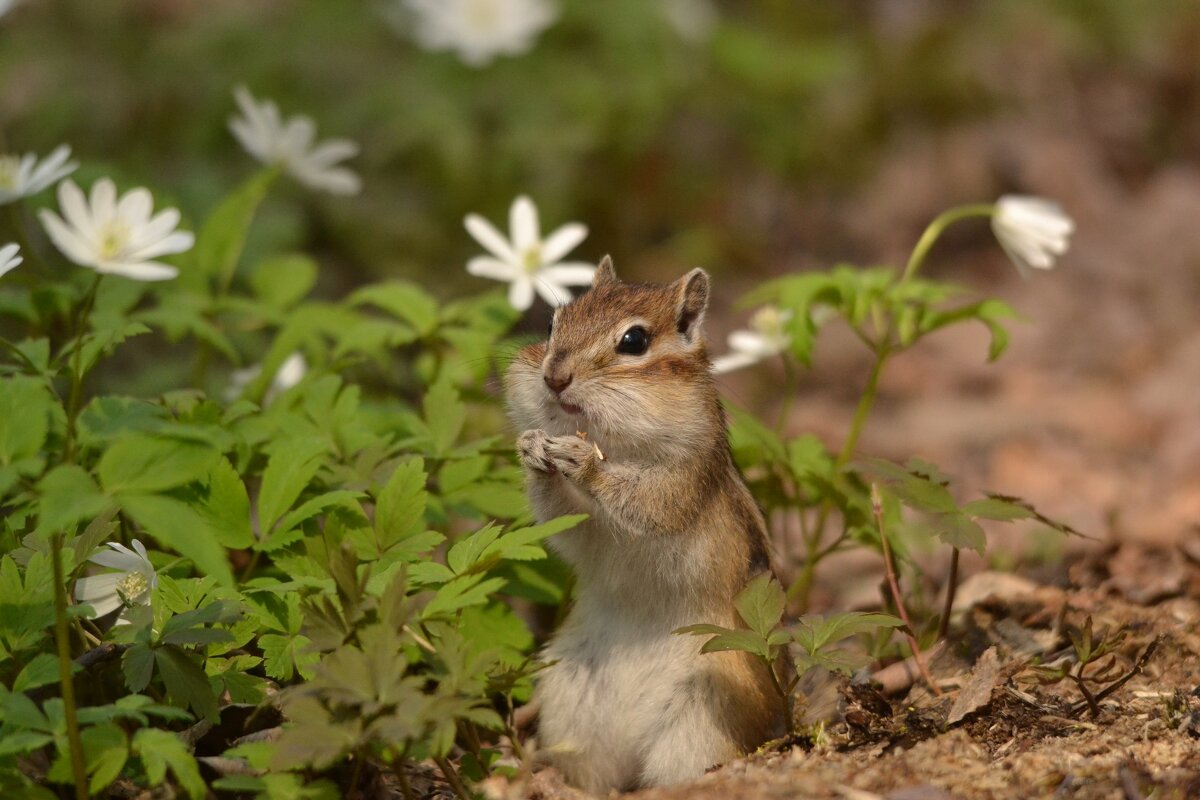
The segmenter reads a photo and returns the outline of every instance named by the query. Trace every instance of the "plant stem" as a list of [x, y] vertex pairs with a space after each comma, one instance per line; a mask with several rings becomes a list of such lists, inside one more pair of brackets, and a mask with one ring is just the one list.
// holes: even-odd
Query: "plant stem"
[[394, 768], [394, 773], [398, 779], [403, 797], [407, 800], [416, 800], [412, 792], [404, 767], [406, 759], [400, 758]]
[[355, 753], [355, 763], [351, 778], [348, 797], [363, 796], [358, 787], [361, 777], [364, 764], [364, 759], [361, 753]]
[[434, 760], [457, 796], [462, 800], [473, 800], [473, 797], [462, 782], [461, 779], [448, 759], [443, 756], [441, 757], [434, 757]]
[[98, 273], [93, 280], [81, 305], [76, 324], [77, 331], [72, 356], [73, 363], [71, 375], [71, 384], [66, 417], [66, 431], [64, 447], [64, 463], [73, 463], [75, 454], [76, 424], [81, 399], [83, 378], [82, 369], [82, 346], [87, 328], [87, 318], [93, 308], [97, 290], [103, 275]]
[[947, 593], [941, 618], [939, 622], [938, 634], [937, 638], [940, 640], [945, 638], [947, 634], [957, 587], [960, 555], [960, 550], [957, 546], [952, 551]]
[[794, 726], [792, 702], [790, 693], [785, 691], [782, 686], [775, 671], [774, 664], [770, 661], [766, 659], [762, 659], [770, 677], [772, 684], [782, 700], [786, 730], [787, 734], [790, 735], [794, 733]]
[[782, 402], [775, 432], [780, 436], [784, 435], [797, 389], [797, 377], [796, 370], [789, 356], [785, 353], [780, 356], [784, 366], [785, 376], [785, 383]]
[[859, 402], [856, 408], [849, 433], [835, 462], [835, 469], [843, 466], [853, 457], [860, 437], [875, 401], [882, 372], [891, 352], [885, 339], [876, 352], [876, 359]]
[[916, 274], [931, 248], [947, 227], [957, 221], [972, 217], [991, 217], [995, 207], [991, 204], [972, 204], [954, 208], [942, 213], [929, 224], [919, 239], [910, 256], [900, 282], [906, 282]]
[[51, 551], [53, 566], [55, 613], [56, 622], [55, 633], [59, 666], [59, 673], [76, 799], [85, 800], [89, 797], [87, 774], [77, 716], [72, 673], [72, 662], [69, 645], [66, 590], [61, 558], [63, 550], [63, 533], [53, 534], [51, 541]]
[[941, 696], [942, 692], [933, 681], [925, 663], [916, 636], [916, 631], [911, 622], [900, 591], [895, 564], [883, 521], [882, 506], [877, 486], [872, 484], [871, 496], [873, 511], [879, 531], [885, 566], [887, 582], [899, 615], [907, 630], [905, 634], [917, 666], [923, 678], [935, 696]]

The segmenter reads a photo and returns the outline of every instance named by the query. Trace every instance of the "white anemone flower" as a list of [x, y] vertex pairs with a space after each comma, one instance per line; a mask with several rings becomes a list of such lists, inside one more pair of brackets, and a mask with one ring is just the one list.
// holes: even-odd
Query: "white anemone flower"
[[1039, 197], [1015, 195], [1004, 195], [996, 203], [991, 224], [995, 236], [1022, 276], [1028, 278], [1031, 268], [1046, 270], [1053, 268], [1057, 257], [1061, 256], [1068, 250], [1068, 240], [1075, 227], [1073, 220], [1065, 214], [1057, 203]]
[[498, 56], [523, 54], [532, 48], [537, 37], [557, 20], [558, 10], [550, 0], [405, 0], [405, 5], [416, 17], [415, 38], [420, 46], [429, 51], [454, 50], [462, 62], [474, 67], [485, 66]]
[[312, 189], [343, 195], [357, 194], [361, 188], [361, 181], [358, 175], [346, 167], [336, 165], [340, 162], [353, 157], [359, 152], [358, 144], [348, 139], [335, 137], [316, 144], [316, 126], [311, 117], [298, 114], [284, 120], [276, 104], [269, 100], [258, 102], [243, 85], [234, 89], [234, 96], [243, 116], [231, 117], [228, 124], [231, 131], [248, 153], [265, 165], [281, 167], [300, 183]]
[[735, 331], [728, 336], [728, 343], [732, 352], [715, 358], [712, 363], [712, 371], [717, 374], [725, 373], [755, 364], [785, 351], [790, 346], [790, 338], [785, 330], [785, 326], [792, 316], [792, 312], [772, 306], [766, 306], [755, 312], [750, 321], [750, 329]]
[[36, 154], [28, 153], [23, 156], [12, 154], [0, 154], [0, 205], [12, 202], [39, 192], [70, 174], [78, 167], [78, 163], [68, 161], [71, 152], [69, 146], [61, 145], [39, 162]]
[[493, 255], [473, 257], [467, 264], [467, 270], [471, 275], [509, 282], [509, 302], [515, 309], [525, 311], [531, 306], [535, 290], [552, 308], [564, 305], [573, 298], [568, 285], [591, 285], [596, 266], [583, 262], [560, 262], [562, 258], [587, 237], [587, 227], [580, 223], [567, 223], [542, 240], [538, 212], [531, 199], [523, 195], [516, 198], [510, 209], [510, 235], [507, 239], [489, 222], [477, 214], [470, 214], [465, 219], [465, 227], [474, 239]]
[[157, 584], [157, 575], [147, 556], [147, 551], [138, 539], [133, 539], [132, 550], [117, 542], [109, 542], [108, 546], [113, 552], [103, 551], [91, 556], [89, 561], [118, 571], [83, 577], [77, 580], [75, 588], [75, 597], [77, 601], [91, 605], [98, 616], [104, 616], [119, 608], [125, 607], [116, 624], [128, 624], [127, 615], [134, 607], [150, 605], [153, 591]]
[[[307, 373], [309, 368], [306, 360], [300, 352], [290, 354], [280, 366], [270, 386], [264, 396], [263, 404], [267, 405], [279, 395], [298, 384]], [[262, 364], [258, 364], [235, 371], [231, 374], [230, 384], [225, 393], [226, 399], [231, 402], [239, 398], [249, 384], [256, 380], [262, 373]]]
[[93, 184], [89, 199], [71, 179], [59, 183], [58, 200], [65, 220], [50, 210], [40, 210], [39, 216], [53, 243], [72, 262], [104, 274], [112, 274], [140, 281], [156, 281], [174, 279], [178, 274], [177, 268], [152, 260], [164, 255], [183, 253], [194, 245], [194, 235], [190, 232], [176, 230], [181, 214], [176, 208], [168, 208], [153, 216], [153, 197], [147, 188], [139, 187], [118, 196], [112, 179], [104, 178]]
[[671, 27], [680, 38], [692, 44], [702, 44], [710, 39], [719, 22], [719, 11], [711, 0], [661, 0], [661, 13]]
[[4, 275], [22, 263], [23, 259], [19, 254], [19, 247], [16, 243], [11, 243], [0, 247], [0, 276]]

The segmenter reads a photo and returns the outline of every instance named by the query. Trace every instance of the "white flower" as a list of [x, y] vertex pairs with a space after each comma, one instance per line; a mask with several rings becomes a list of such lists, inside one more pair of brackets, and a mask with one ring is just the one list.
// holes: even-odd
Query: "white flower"
[[[267, 405], [280, 394], [300, 383], [308, 371], [308, 365], [303, 355], [299, 352], [294, 352], [282, 363], [263, 399], [263, 404]], [[262, 372], [262, 365], [258, 364], [232, 372], [230, 384], [225, 394], [227, 400], [231, 402], [240, 397], [247, 386], [258, 378]]]
[[405, 0], [405, 6], [417, 16], [415, 38], [422, 47], [431, 51], [453, 50], [464, 63], [476, 67], [486, 66], [498, 55], [519, 55], [531, 49], [537, 36], [557, 19], [558, 10], [550, 0]]
[[16, 244], [7, 244], [0, 248], [0, 276], [2, 276], [21, 264], [23, 259], [19, 254], [19, 246]]
[[1054, 266], [1056, 257], [1063, 255], [1068, 250], [1068, 239], [1075, 227], [1073, 220], [1065, 214], [1057, 203], [1038, 197], [1014, 195], [1004, 195], [997, 200], [991, 222], [994, 234], [1023, 277], [1028, 277], [1030, 268], [1047, 270]]
[[72, 262], [104, 274], [113, 274], [141, 281], [169, 280], [177, 276], [177, 268], [151, 260], [160, 256], [185, 252], [193, 246], [194, 236], [189, 232], [176, 230], [181, 213], [173, 207], [152, 216], [153, 198], [148, 189], [141, 187], [130, 190], [118, 198], [112, 179], [104, 178], [93, 184], [89, 200], [72, 180], [63, 180], [58, 189], [59, 206], [66, 220], [45, 208], [38, 215], [55, 246]]
[[527, 310], [532, 303], [535, 289], [549, 305], [556, 307], [566, 304], [573, 298], [566, 285], [590, 285], [595, 271], [594, 265], [582, 262], [559, 262], [562, 258], [587, 237], [587, 227], [579, 223], [565, 224], [542, 240], [537, 209], [529, 198], [521, 195], [513, 203], [510, 210], [510, 238], [506, 239], [492, 224], [477, 214], [470, 214], [465, 219], [466, 228], [473, 238], [493, 255], [473, 257], [467, 264], [467, 271], [472, 275], [510, 282], [509, 301], [516, 310]]
[[39, 163], [35, 154], [28, 153], [20, 157], [14, 154], [0, 155], [0, 204], [6, 204], [37, 193], [73, 172], [79, 165], [75, 162], [68, 162], [70, 147], [62, 144]]
[[115, 624], [124, 624], [128, 622], [127, 615], [133, 607], [149, 605], [157, 582], [157, 575], [147, 556], [146, 550], [139, 540], [133, 539], [133, 551], [118, 542], [107, 543], [113, 552], [104, 551], [91, 556], [89, 561], [119, 571], [79, 578], [75, 587], [75, 597], [79, 602], [91, 605], [98, 616], [103, 616], [121, 607], [125, 608]]
[[661, 0], [661, 13], [679, 37], [692, 44], [702, 44], [710, 38], [719, 21], [719, 12], [711, 0]]
[[728, 372], [754, 364], [778, 354], [787, 349], [790, 343], [790, 338], [785, 330], [785, 326], [792, 316], [792, 311], [781, 310], [773, 306], [765, 306], [757, 311], [750, 320], [750, 330], [739, 330], [729, 334], [728, 343], [732, 352], [714, 359], [712, 365], [713, 372], [719, 374]]
[[21, 0], [0, 0], [0, 17], [4, 16], [15, 7], [16, 7]]
[[347, 168], [334, 165], [358, 154], [358, 144], [348, 139], [337, 138], [315, 143], [316, 127], [312, 118], [297, 114], [284, 121], [276, 104], [271, 101], [258, 102], [245, 87], [239, 86], [233, 92], [243, 115], [231, 117], [228, 124], [231, 131], [248, 153], [264, 164], [280, 166], [299, 182], [310, 188], [343, 195], [357, 194], [361, 188], [360, 176]]

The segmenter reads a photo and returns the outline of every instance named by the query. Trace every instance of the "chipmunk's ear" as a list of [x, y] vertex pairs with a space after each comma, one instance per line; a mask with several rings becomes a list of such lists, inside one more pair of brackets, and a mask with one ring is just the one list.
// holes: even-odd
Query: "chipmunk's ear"
[[605, 255], [600, 262], [594, 274], [592, 285], [597, 286], [613, 283], [618, 283], [619, 279], [616, 275], [611, 256]]
[[676, 330], [690, 342], [699, 339], [703, 320], [709, 296], [709, 277], [703, 269], [695, 268], [673, 284], [677, 294], [676, 309]]

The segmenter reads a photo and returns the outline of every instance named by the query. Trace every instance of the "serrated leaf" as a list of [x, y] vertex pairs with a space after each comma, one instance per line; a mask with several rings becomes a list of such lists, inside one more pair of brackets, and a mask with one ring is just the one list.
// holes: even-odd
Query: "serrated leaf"
[[956, 548], [974, 550], [982, 555], [986, 549], [986, 535], [981, 526], [969, 517], [956, 511], [951, 513], [933, 515], [928, 518], [928, 523], [933, 533], [944, 543]]
[[24, 376], [0, 378], [0, 465], [6, 465], [38, 454], [41, 450], [48, 432], [53, 400], [49, 391], [41, 380]]
[[58, 657], [48, 653], [40, 653], [32, 658], [21, 670], [13, 682], [12, 687], [12, 692], [25, 692], [58, 682], [59, 678]]
[[233, 549], [250, 548], [255, 542], [250, 522], [249, 499], [245, 484], [228, 460], [221, 456], [207, 476], [206, 494], [199, 507], [222, 546]]
[[194, 800], [201, 800], [208, 794], [194, 757], [179, 736], [169, 731], [152, 728], [142, 728], [135, 733], [132, 743], [133, 751], [141, 758], [148, 782], [152, 786], [163, 785], [169, 767], [179, 786]]
[[327, 447], [324, 441], [316, 438], [284, 439], [274, 447], [264, 472], [257, 506], [261, 533], [264, 538], [271, 532], [276, 523], [295, 502], [319, 470]]
[[1035, 513], [1030, 509], [1017, 503], [992, 497], [972, 501], [961, 507], [962, 512], [973, 517], [1001, 521], [1010, 521], [1033, 518]]
[[486, 603], [491, 595], [504, 587], [505, 581], [501, 578], [485, 578], [481, 575], [460, 575], [438, 588], [433, 598], [422, 611], [422, 617], [426, 619], [470, 606]]
[[785, 605], [785, 595], [780, 583], [769, 573], [764, 573], [751, 580], [747, 585], [734, 599], [735, 608], [748, 627], [764, 639], [769, 636], [771, 631], [778, 625], [782, 617]]
[[501, 529], [490, 523], [483, 528], [468, 536], [461, 539], [452, 546], [447, 553], [447, 564], [451, 570], [457, 574], [463, 574], [480, 561], [486, 550], [494, 543], [501, 533]]
[[312, 288], [316, 280], [318, 269], [315, 261], [307, 255], [296, 253], [272, 257], [260, 262], [255, 268], [250, 280], [253, 291], [264, 302], [277, 309], [282, 310], [289, 308], [303, 298]]
[[192, 708], [196, 713], [211, 721], [215, 721], [218, 716], [217, 698], [204, 671], [179, 647], [172, 645], [164, 645], [153, 649], [156, 666], [171, 699], [179, 705]]
[[423, 401], [423, 416], [431, 438], [435, 455], [444, 456], [449, 452], [458, 437], [466, 418], [466, 409], [459, 397], [459, 393], [448, 377], [443, 376], [429, 388]]
[[763, 637], [752, 631], [742, 631], [738, 630], [720, 634], [708, 640], [701, 648], [701, 653], [706, 653], [730, 651], [741, 651], [750, 653], [764, 659], [771, 659], [771, 649]]
[[300, 634], [288, 635], [267, 634], [259, 637], [259, 644], [263, 651], [264, 659], [264, 669], [269, 676], [278, 680], [290, 681], [297, 672], [306, 680], [313, 678], [313, 667], [320, 661], [320, 653], [310, 648], [313, 642], [307, 637]]
[[46, 474], [40, 482], [38, 488], [41, 495], [39, 506], [38, 531], [46, 534], [54, 532], [73, 530], [78, 523], [98, 516], [113, 506], [113, 500], [103, 493], [89, 474], [78, 465], [60, 465]]
[[375, 519], [375, 527], [380, 553], [384, 552], [400, 542], [425, 530], [425, 512], [427, 500], [426, 477], [423, 459], [415, 458], [400, 464], [380, 491], [377, 500]]

